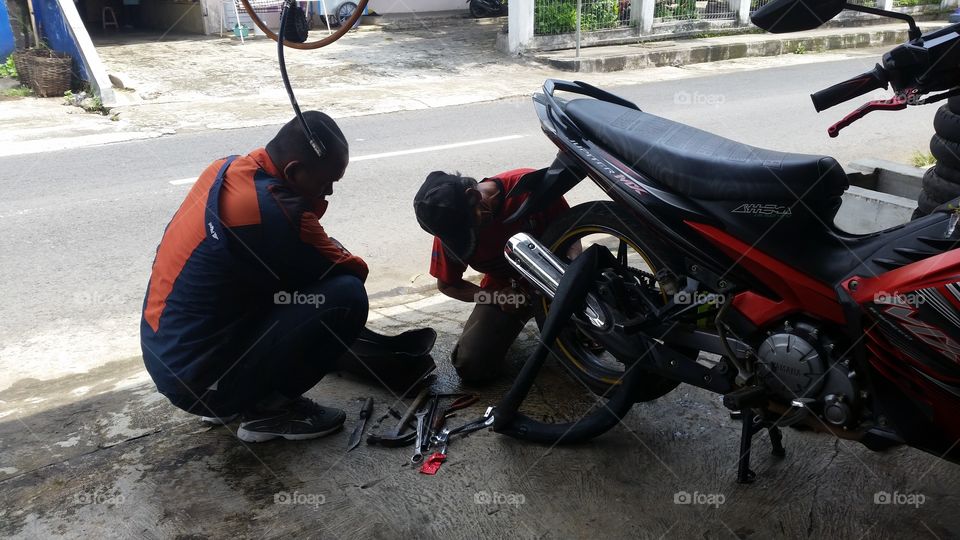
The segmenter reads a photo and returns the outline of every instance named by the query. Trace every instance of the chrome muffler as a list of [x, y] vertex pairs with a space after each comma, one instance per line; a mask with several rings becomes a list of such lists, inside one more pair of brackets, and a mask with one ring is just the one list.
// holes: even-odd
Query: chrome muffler
[[[555, 296], [561, 280], [567, 268], [567, 264], [562, 261], [541, 243], [526, 233], [517, 233], [508, 240], [504, 250], [504, 255], [509, 264], [527, 281], [533, 285], [539, 292], [552, 300]], [[594, 326], [601, 329], [606, 328], [608, 319], [599, 301], [593, 293], [588, 293], [586, 301], [586, 305], [581, 314], [582, 318]]]

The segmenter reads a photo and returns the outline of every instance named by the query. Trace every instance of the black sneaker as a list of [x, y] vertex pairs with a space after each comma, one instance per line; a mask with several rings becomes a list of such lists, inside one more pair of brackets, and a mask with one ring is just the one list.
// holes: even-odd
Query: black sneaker
[[281, 437], [288, 440], [303, 440], [316, 438], [333, 433], [342, 428], [346, 415], [342, 410], [322, 406], [303, 396], [280, 406], [260, 407], [243, 414], [243, 419], [237, 431], [238, 438], [245, 442], [262, 442]]

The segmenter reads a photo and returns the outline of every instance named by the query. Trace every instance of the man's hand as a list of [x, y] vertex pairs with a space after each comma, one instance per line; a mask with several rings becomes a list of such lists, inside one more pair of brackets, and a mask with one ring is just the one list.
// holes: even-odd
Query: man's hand
[[461, 279], [458, 283], [447, 283], [438, 279], [437, 285], [440, 292], [447, 296], [464, 302], [473, 303], [477, 302], [477, 298], [482, 289], [476, 285]]

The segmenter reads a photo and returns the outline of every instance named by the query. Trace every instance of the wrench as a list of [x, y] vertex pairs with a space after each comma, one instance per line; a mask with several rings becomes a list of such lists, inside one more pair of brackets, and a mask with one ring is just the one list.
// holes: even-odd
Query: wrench
[[431, 445], [439, 448], [438, 453], [446, 456], [449, 437], [451, 430], [448, 428], [443, 428], [439, 434], [435, 435], [430, 439]]
[[415, 446], [416, 452], [411, 459], [411, 463], [420, 463], [423, 459], [422, 448], [423, 444], [426, 439], [425, 434], [425, 428], [429, 428], [426, 422], [426, 416], [430, 413], [429, 409], [425, 409], [416, 413], [417, 423], [417, 433]]

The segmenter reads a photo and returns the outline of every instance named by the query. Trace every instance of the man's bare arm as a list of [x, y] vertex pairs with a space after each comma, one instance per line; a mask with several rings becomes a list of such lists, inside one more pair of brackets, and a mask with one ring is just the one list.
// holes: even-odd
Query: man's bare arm
[[438, 279], [437, 284], [438, 290], [443, 294], [447, 296], [464, 302], [475, 303], [478, 295], [482, 289], [479, 286], [461, 279], [458, 283], [447, 283]]

